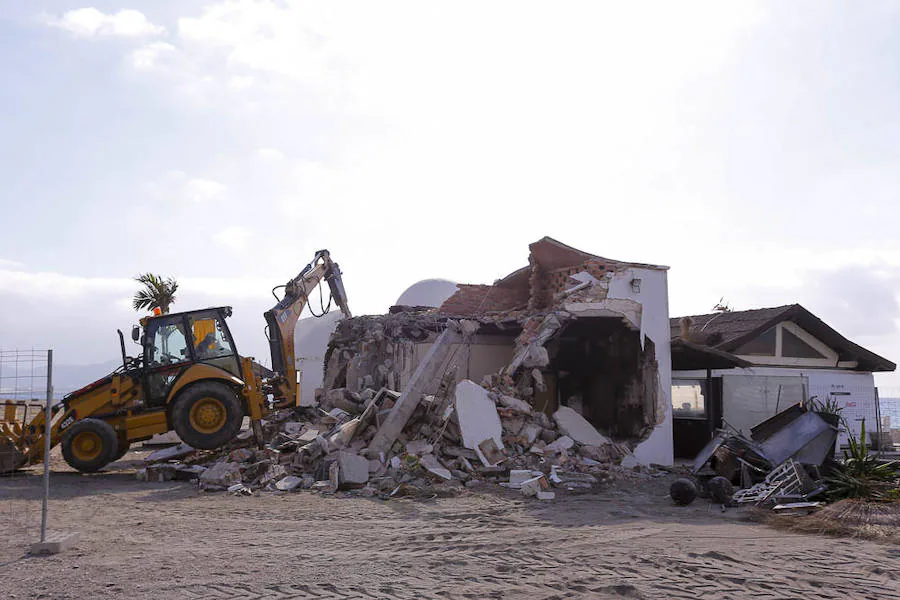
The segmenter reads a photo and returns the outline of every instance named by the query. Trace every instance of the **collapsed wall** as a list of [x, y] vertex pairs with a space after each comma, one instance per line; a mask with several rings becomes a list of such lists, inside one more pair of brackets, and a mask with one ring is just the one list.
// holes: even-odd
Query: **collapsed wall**
[[[457, 343], [439, 372], [456, 372], [456, 380], [468, 379], [480, 383], [484, 388], [522, 400], [538, 412], [550, 417], [561, 407], [571, 408], [606, 436], [635, 450], [657, 433], [654, 442], [640, 451], [645, 462], [671, 463], [671, 413], [669, 404], [668, 325], [665, 271], [655, 268], [645, 268], [579, 255], [574, 263], [561, 267], [533, 248], [529, 266], [490, 286], [463, 286], [439, 308], [394, 307], [388, 315], [358, 317], [341, 322], [332, 337], [326, 354], [323, 396], [329, 389], [345, 388], [353, 392], [384, 387], [401, 392], [449, 319], [465, 318], [477, 328], [465, 343]], [[424, 393], [433, 394], [440, 381], [432, 381]], [[643, 295], [640, 285], [647, 280]]]

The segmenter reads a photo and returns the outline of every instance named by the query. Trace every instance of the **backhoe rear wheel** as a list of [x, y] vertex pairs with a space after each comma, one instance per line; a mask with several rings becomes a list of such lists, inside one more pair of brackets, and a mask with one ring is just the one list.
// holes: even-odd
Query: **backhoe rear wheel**
[[96, 472], [111, 462], [118, 451], [118, 444], [116, 432], [108, 423], [99, 419], [87, 418], [74, 423], [62, 436], [62, 453], [65, 460], [69, 465], [81, 472]]
[[179, 395], [172, 408], [172, 424], [179, 437], [190, 446], [200, 449], [214, 449], [220, 447], [233, 439], [240, 429], [243, 418], [242, 405], [232, 389], [224, 384], [207, 381], [192, 385]]

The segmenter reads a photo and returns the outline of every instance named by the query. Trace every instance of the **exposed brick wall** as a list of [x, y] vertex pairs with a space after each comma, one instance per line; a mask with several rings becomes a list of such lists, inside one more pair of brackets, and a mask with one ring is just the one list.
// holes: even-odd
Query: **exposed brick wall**
[[569, 277], [584, 270], [598, 280], [602, 280], [605, 276], [609, 267], [602, 262], [595, 259], [589, 259], [585, 263], [568, 267], [550, 272], [547, 276], [548, 281], [547, 286], [551, 295], [554, 296], [566, 289], [570, 288], [577, 284]]

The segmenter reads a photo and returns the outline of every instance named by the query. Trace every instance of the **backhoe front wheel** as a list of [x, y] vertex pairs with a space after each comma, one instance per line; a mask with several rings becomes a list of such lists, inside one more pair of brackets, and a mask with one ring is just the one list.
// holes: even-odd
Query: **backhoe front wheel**
[[79, 421], [72, 425], [64, 434], [62, 438], [62, 453], [65, 460], [70, 466], [82, 472], [95, 472], [113, 461], [118, 451], [118, 442], [115, 430], [106, 422], [99, 419], [88, 418]]
[[189, 387], [178, 396], [172, 409], [172, 425], [179, 437], [190, 446], [200, 449], [214, 449], [220, 447], [233, 439], [240, 429], [243, 418], [242, 405], [232, 389], [226, 385], [214, 382], [200, 382]]

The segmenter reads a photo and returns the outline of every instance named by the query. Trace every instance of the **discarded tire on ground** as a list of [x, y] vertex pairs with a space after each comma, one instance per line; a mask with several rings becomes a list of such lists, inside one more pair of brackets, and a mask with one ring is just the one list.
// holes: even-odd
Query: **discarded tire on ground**
[[722, 476], [716, 476], [709, 480], [707, 484], [707, 489], [712, 500], [717, 503], [726, 504], [730, 503], [734, 492], [733, 486], [729, 480]]
[[692, 480], [684, 478], [679, 478], [672, 483], [670, 487], [670, 496], [675, 504], [684, 506], [690, 504], [697, 497], [697, 490], [696, 486]]

